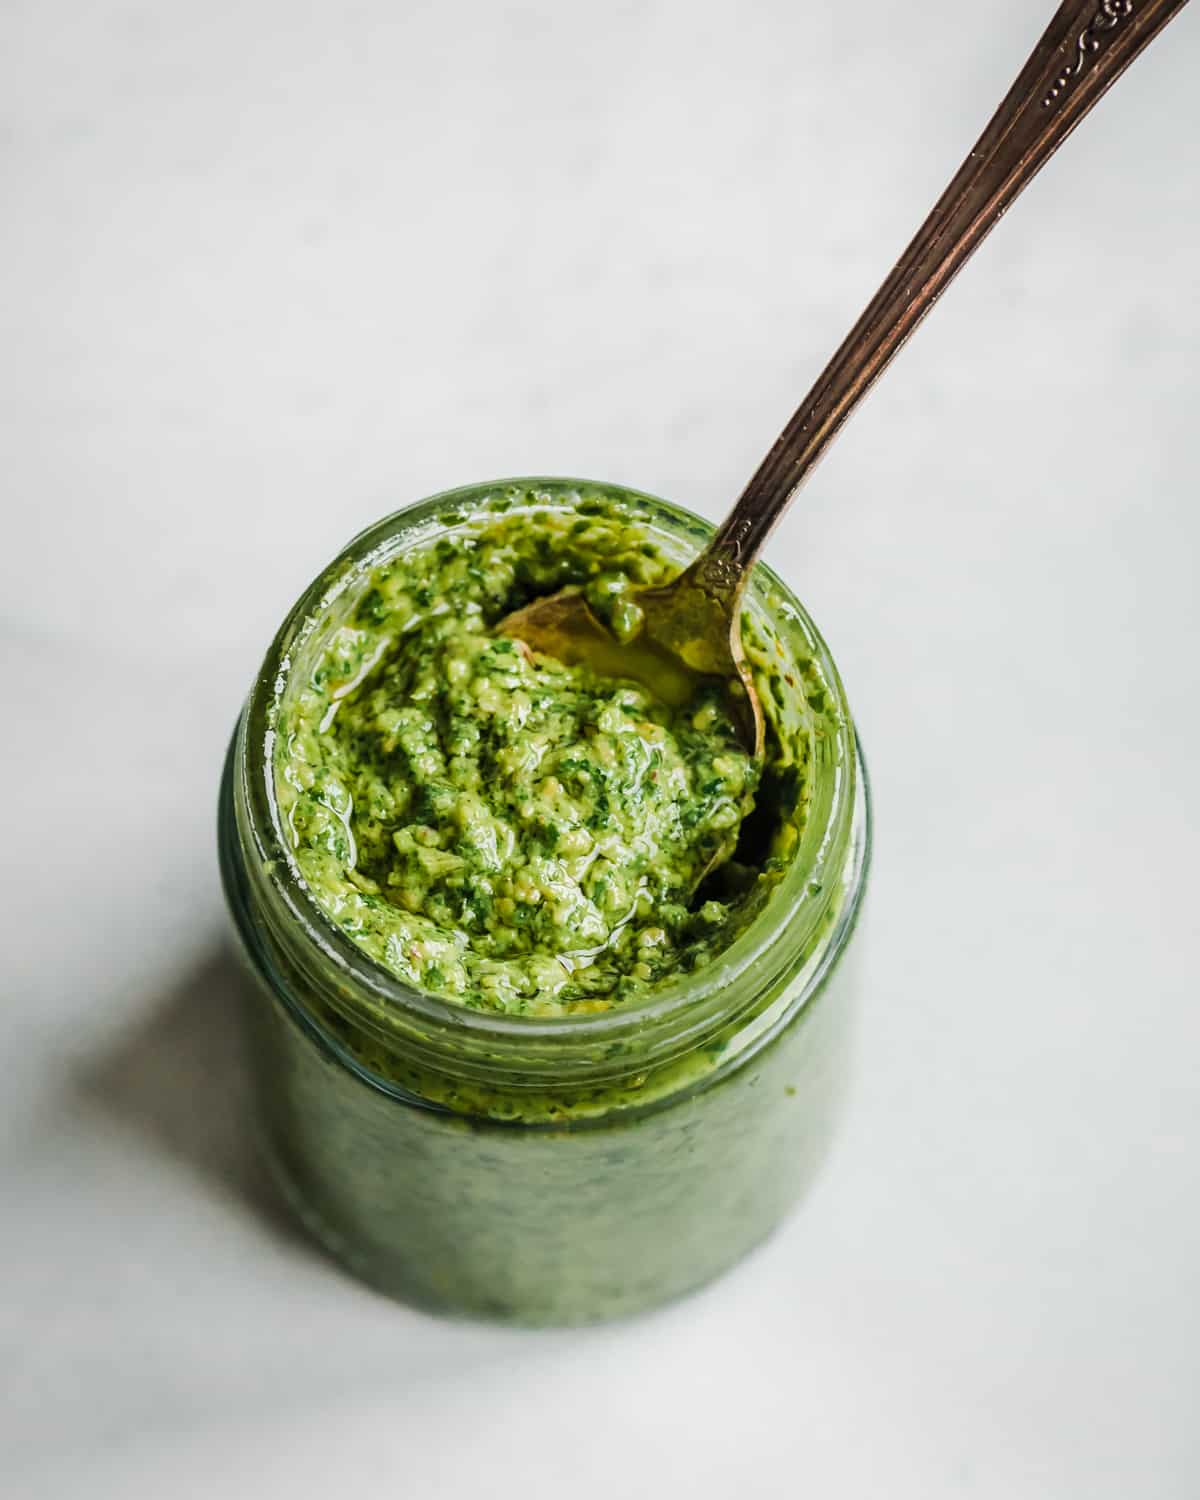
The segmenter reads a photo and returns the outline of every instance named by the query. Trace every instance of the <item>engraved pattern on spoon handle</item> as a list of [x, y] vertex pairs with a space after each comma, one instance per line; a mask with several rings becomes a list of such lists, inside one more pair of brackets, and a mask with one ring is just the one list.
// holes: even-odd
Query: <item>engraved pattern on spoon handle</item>
[[1122, 72], [1188, 0], [1065, 0], [978, 142], [751, 479], [735, 507], [694, 567], [700, 584], [715, 597], [735, 599], [771, 529], [845, 421], [946, 286], [1018, 194]]

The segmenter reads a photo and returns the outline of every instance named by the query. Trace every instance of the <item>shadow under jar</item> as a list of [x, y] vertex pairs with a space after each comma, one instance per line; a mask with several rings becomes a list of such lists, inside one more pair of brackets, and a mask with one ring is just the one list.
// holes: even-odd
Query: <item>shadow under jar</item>
[[338, 1259], [382, 1291], [437, 1309], [532, 1324], [578, 1323], [620, 1316], [664, 1302], [718, 1275], [768, 1234], [800, 1197], [824, 1155], [844, 1088], [853, 982], [848, 952], [866, 883], [871, 820], [864, 769], [835, 665], [804, 609], [769, 568], [757, 567], [744, 605], [746, 649], [768, 709], [774, 748], [743, 843], [773, 818], [789, 825], [770, 894], [728, 946], [611, 1009], [534, 1016], [477, 1009], [415, 989], [373, 961], [325, 912], [303, 880], [276, 787], [281, 711], [387, 560], [485, 529], [496, 516], [534, 526], [548, 516], [605, 517], [637, 531], [668, 573], [692, 558], [712, 532], [708, 523], [660, 500], [614, 486], [556, 478], [482, 484], [440, 495], [385, 519], [354, 540], [298, 600], [271, 647], [236, 728], [222, 782], [219, 819], [222, 878], [244, 955], [256, 980], [247, 1005], [254, 1081], [268, 1157], [297, 1215]]

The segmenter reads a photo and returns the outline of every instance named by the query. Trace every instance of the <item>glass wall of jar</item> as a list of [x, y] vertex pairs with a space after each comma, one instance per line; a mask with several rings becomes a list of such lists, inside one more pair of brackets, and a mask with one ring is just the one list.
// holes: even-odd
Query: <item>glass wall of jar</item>
[[786, 869], [765, 907], [727, 949], [627, 1005], [599, 1012], [527, 1017], [472, 1009], [407, 985], [368, 958], [329, 918], [304, 885], [275, 793], [274, 736], [280, 705], [381, 563], [499, 515], [607, 507], [641, 529], [671, 561], [684, 563], [711, 533], [707, 523], [661, 501], [614, 486], [538, 478], [449, 492], [385, 519], [352, 542], [297, 602], [269, 651], [231, 742], [220, 795], [222, 874], [240, 945], [256, 982], [246, 1004], [254, 1079], [266, 1152], [288, 1200], [316, 1237], [358, 1275], [391, 1294], [444, 1310], [530, 1323], [571, 1323], [623, 1315], [677, 1296], [720, 1273], [766, 1236], [801, 1196], [825, 1153], [842, 1096], [854, 989], [851, 945], [870, 859], [870, 811], [862, 760], [836, 668], [808, 615], [772, 571], [758, 567], [746, 601], [747, 648], [757, 671], [785, 670], [799, 692], [772, 705], [786, 732], [808, 736], [807, 798]]

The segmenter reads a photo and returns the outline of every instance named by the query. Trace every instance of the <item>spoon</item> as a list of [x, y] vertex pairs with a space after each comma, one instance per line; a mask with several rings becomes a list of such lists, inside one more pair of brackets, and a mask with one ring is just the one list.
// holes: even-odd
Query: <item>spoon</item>
[[955, 274], [1024, 187], [1120, 74], [1187, 0], [1064, 0], [983, 134], [766, 457], [704, 551], [671, 582], [631, 595], [641, 620], [634, 638], [618, 641], [591, 611], [582, 593], [569, 589], [535, 601], [503, 618], [496, 630], [566, 664], [584, 663], [603, 675], [637, 680], [673, 707], [688, 703], [701, 677], [724, 679], [737, 732], [746, 750], [761, 760], [764, 740], [763, 715], [741, 642], [740, 603], [751, 570], [774, 525], [842, 425]]

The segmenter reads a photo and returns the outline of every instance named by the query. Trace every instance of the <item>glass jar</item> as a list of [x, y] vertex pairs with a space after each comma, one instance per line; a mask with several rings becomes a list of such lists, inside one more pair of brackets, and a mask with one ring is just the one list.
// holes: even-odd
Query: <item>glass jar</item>
[[289, 1201], [318, 1240], [361, 1277], [390, 1294], [443, 1310], [536, 1324], [592, 1321], [634, 1312], [683, 1293], [722, 1272], [768, 1234], [799, 1198], [825, 1153], [843, 1089], [853, 985], [846, 956], [866, 885], [871, 817], [863, 765], [835, 665], [806, 612], [771, 570], [759, 565], [746, 595], [747, 627], [761, 648], [807, 664], [803, 689], [814, 710], [812, 797], [797, 848], [766, 908], [723, 953], [624, 1009], [544, 1018], [481, 1012], [417, 991], [373, 963], [326, 915], [307, 891], [281, 827], [272, 771], [275, 716], [291, 675], [303, 672], [321, 638], [348, 611], [366, 574], [398, 552], [430, 542], [483, 512], [572, 507], [599, 496], [628, 515], [673, 562], [685, 563], [712, 534], [708, 523], [650, 496], [584, 481], [536, 479], [453, 490], [388, 517], [355, 539], [299, 599], [268, 652], [231, 742], [219, 799], [222, 879], [244, 956], [256, 981], [247, 1008], [253, 1073], [267, 1155]]

